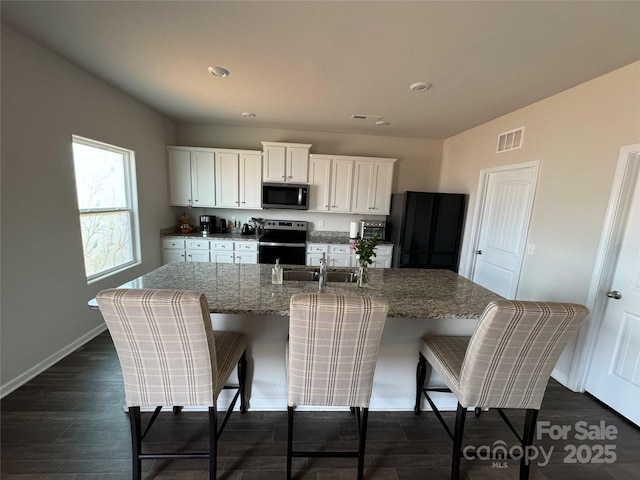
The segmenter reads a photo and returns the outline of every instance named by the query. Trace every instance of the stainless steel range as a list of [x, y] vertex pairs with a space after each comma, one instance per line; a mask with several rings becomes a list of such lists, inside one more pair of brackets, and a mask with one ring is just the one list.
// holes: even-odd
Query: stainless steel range
[[307, 221], [301, 221], [271, 220], [266, 220], [264, 224], [264, 234], [259, 240], [259, 262], [263, 264], [274, 264], [276, 259], [280, 259], [281, 264], [306, 265], [306, 253]]

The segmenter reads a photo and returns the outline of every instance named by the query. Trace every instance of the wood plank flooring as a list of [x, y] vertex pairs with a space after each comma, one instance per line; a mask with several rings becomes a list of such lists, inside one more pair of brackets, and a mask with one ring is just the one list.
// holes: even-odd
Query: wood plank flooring
[[[110, 480], [131, 478], [129, 426], [127, 416], [122, 409], [124, 395], [119, 364], [109, 335], [105, 332], [1, 401], [1, 480]], [[552, 427], [571, 428], [565, 439], [552, 439], [548, 433], [534, 443], [539, 452], [552, 450], [549, 462], [540, 467], [541, 457], [533, 460], [531, 480], [615, 479], [619, 480], [640, 479], [640, 431], [587, 395], [574, 393], [551, 380], [538, 420]], [[365, 480], [449, 479], [450, 470], [450, 441], [432, 412], [427, 411], [418, 416], [410, 412], [380, 412], [370, 411]], [[228, 480], [268, 480], [285, 478], [286, 440], [286, 412], [250, 412], [232, 416], [221, 438], [219, 457], [218, 478]], [[299, 412], [297, 436], [308, 448], [327, 449], [353, 449], [357, 435], [354, 417], [347, 412]], [[150, 449], [206, 449], [207, 425], [205, 413], [184, 412], [180, 415], [162, 414], [149, 435]], [[512, 447], [514, 438], [495, 411], [488, 411], [477, 418], [471, 413], [467, 416], [466, 445], [494, 447], [500, 439]], [[294, 478], [298, 480], [355, 479], [355, 459], [294, 459]], [[191, 480], [208, 478], [206, 461], [197, 460], [143, 461], [144, 478]], [[518, 463], [494, 464], [487, 460], [463, 460], [463, 479], [518, 479]], [[580, 424], [590, 427], [611, 426], [617, 430], [616, 439], [578, 439]], [[509, 412], [517, 424], [521, 425], [522, 414]], [[445, 415], [453, 422], [452, 412]]]

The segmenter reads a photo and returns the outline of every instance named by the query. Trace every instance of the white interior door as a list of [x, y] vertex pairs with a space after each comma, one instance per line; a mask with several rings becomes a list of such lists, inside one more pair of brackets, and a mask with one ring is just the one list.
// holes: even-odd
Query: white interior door
[[[637, 164], [631, 181], [635, 182], [617, 260], [609, 288], [601, 294], [607, 295], [606, 304], [598, 333], [587, 381], [586, 389], [597, 398], [638, 425], [640, 425], [640, 180]], [[635, 154], [640, 158], [640, 152]]]
[[479, 191], [479, 201], [476, 218], [477, 223], [471, 278], [474, 282], [508, 299], [514, 299], [516, 292], [524, 253], [539, 167], [539, 161], [524, 164], [481, 171]]

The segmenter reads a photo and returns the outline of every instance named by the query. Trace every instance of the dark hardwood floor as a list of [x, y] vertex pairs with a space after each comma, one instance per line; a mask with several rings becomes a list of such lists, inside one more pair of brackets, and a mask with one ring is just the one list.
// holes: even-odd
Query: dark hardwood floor
[[[104, 333], [1, 401], [2, 480], [51, 479], [69, 480], [126, 479], [131, 477], [129, 423], [123, 408], [123, 388], [118, 360], [108, 333]], [[553, 439], [547, 433], [534, 442], [537, 454], [552, 452], [547, 462], [540, 456], [532, 461], [531, 479], [616, 479], [621, 480], [640, 479], [640, 431], [587, 395], [574, 393], [551, 380], [538, 420], [553, 429], [571, 428], [565, 439]], [[410, 412], [370, 412], [365, 480], [449, 479], [450, 442], [432, 412], [427, 411], [418, 416]], [[233, 415], [221, 437], [218, 478], [230, 480], [264, 480], [285, 479], [286, 434], [286, 412], [250, 412], [244, 415]], [[300, 412], [298, 436], [311, 448], [328, 449], [353, 448], [356, 437], [355, 419], [347, 412]], [[204, 413], [184, 412], [180, 415], [162, 414], [150, 433], [151, 449], [188, 448], [206, 449], [207, 423]], [[476, 447], [500, 445], [499, 440], [515, 446], [512, 434], [504, 425], [496, 412], [488, 411], [476, 418], [471, 412], [467, 418], [466, 444]], [[294, 478], [308, 480], [355, 479], [355, 459], [294, 459]], [[206, 460], [158, 461], [143, 462], [144, 479], [208, 479]], [[487, 460], [463, 460], [463, 479], [518, 479], [518, 463], [511, 461], [506, 463]], [[589, 427], [594, 435], [602, 425], [608, 426], [610, 439], [581, 439], [582, 425]], [[509, 412], [519, 426], [522, 418], [521, 412]], [[453, 419], [452, 412], [445, 415], [449, 421]]]

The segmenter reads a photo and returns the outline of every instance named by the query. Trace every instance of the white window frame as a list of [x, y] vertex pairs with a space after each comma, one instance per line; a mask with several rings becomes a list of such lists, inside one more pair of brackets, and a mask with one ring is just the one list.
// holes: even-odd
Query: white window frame
[[[138, 201], [135, 162], [135, 152], [131, 150], [75, 135], [72, 135], [72, 144], [79, 144], [116, 153], [123, 156], [124, 164], [126, 203], [126, 207], [80, 209], [78, 205], [79, 220], [85, 215], [102, 213], [129, 212], [131, 237], [132, 260], [131, 260], [95, 274], [86, 276], [88, 284], [98, 281], [137, 265], [141, 264], [141, 255], [139, 227]], [[81, 238], [83, 265], [85, 260], [84, 251], [84, 244]], [[77, 187], [74, 174], [74, 185]]]

